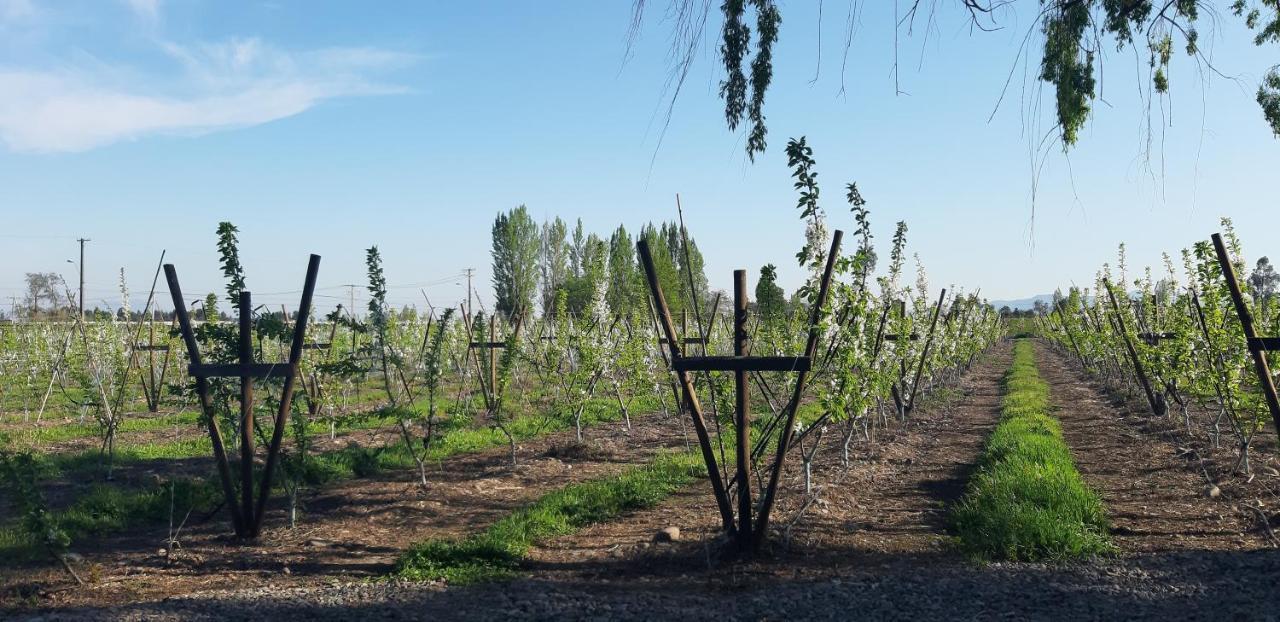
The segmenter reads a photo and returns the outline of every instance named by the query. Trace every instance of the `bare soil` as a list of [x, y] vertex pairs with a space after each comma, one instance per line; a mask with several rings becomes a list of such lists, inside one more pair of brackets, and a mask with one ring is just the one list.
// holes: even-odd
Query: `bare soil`
[[[1062, 424], [1063, 433], [1085, 480], [1104, 500], [1111, 522], [1113, 539], [1124, 551], [1151, 552], [1186, 550], [1231, 550], [1272, 545], [1265, 529], [1257, 522], [1256, 511], [1242, 506], [1250, 504], [1245, 489], [1215, 479], [1202, 467], [1198, 453], [1175, 441], [1152, 416], [1111, 407], [1109, 399], [1093, 387], [1080, 381], [1080, 374], [1068, 358], [1043, 344], [1037, 351], [1037, 363], [1042, 377], [1050, 385], [1054, 414]], [[1280, 479], [1268, 476], [1273, 489]], [[1097, 416], [1110, 411], [1114, 416]]]
[[[0, 593], [9, 604], [38, 603], [40, 607], [78, 605], [104, 606], [213, 590], [261, 586], [281, 589], [380, 576], [390, 571], [399, 555], [412, 544], [432, 537], [451, 537], [472, 533], [555, 488], [617, 472], [648, 461], [660, 450], [684, 445], [678, 423], [658, 416], [636, 417], [629, 433], [619, 424], [604, 424], [584, 429], [585, 444], [574, 443], [572, 430], [519, 444], [517, 455], [519, 466], [512, 470], [506, 447], [448, 458], [430, 469], [426, 491], [418, 484], [416, 469], [338, 483], [306, 497], [298, 528], [289, 530], [284, 498], [276, 497], [267, 518], [268, 529], [259, 542], [248, 544], [233, 541], [223, 513], [210, 517], [193, 517], [180, 537], [181, 548], [166, 556], [167, 525], [142, 528], [94, 542], [77, 542], [74, 550], [85, 558], [82, 565], [93, 580], [85, 588], [63, 589], [68, 580], [54, 567], [0, 569]], [[575, 457], [554, 457], [552, 447], [581, 446]], [[178, 508], [180, 522], [185, 509]]]
[[[216, 570], [233, 576], [184, 596], [159, 601], [163, 589], [143, 591], [135, 604], [105, 609], [102, 598], [58, 597], [59, 606], [38, 612], [45, 619], [308, 619], [662, 619], [1086, 619], [1274, 619], [1274, 579], [1280, 571], [1280, 556], [1261, 527], [1233, 508], [1241, 500], [1229, 488], [1209, 497], [1199, 459], [1189, 459], [1181, 446], [1113, 402], [1058, 353], [1039, 343], [1038, 361], [1078, 467], [1111, 510], [1118, 555], [1066, 564], [977, 563], [956, 552], [948, 528], [948, 508], [962, 494], [969, 471], [999, 414], [1000, 381], [1010, 362], [1010, 343], [1003, 342], [982, 358], [953, 391], [945, 391], [873, 442], [856, 442], [849, 464], [842, 464], [837, 430], [828, 431], [815, 471], [822, 499], [799, 513], [803, 497], [798, 460], [790, 460], [771, 549], [745, 562], [720, 555], [716, 512], [701, 481], [661, 505], [536, 546], [526, 566], [526, 579], [467, 587], [385, 581], [324, 583], [327, 576], [344, 576], [320, 565], [308, 582], [290, 581], [261, 560], [256, 569], [238, 570], [225, 559]], [[471, 509], [468, 520], [443, 533], [473, 532], [519, 501], [491, 509]], [[682, 530], [675, 543], [654, 543], [655, 531], [672, 525]], [[414, 520], [404, 515], [385, 514], [357, 528], [382, 529], [377, 523]], [[353, 549], [341, 559], [383, 555], [391, 552]]]

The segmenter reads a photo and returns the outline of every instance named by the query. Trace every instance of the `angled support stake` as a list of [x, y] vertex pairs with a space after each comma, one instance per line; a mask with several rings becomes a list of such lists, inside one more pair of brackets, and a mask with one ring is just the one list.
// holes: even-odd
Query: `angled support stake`
[[[232, 515], [233, 526], [237, 536], [246, 539], [256, 538], [260, 533], [273, 475], [291, 408], [298, 367], [301, 359], [320, 259], [318, 255], [311, 254], [287, 362], [280, 363], [260, 363], [252, 361], [252, 309], [250, 292], [241, 292], [238, 300], [239, 316], [238, 362], [233, 364], [203, 364], [192, 323], [186, 309], [175, 267], [167, 263], [164, 268], [180, 330], [190, 358], [189, 374], [193, 377], [203, 413], [207, 422], [215, 460], [226, 504]], [[209, 390], [209, 378], [237, 377], [241, 383], [240, 418], [240, 497], [237, 501], [230, 465]], [[262, 378], [283, 378], [283, 387], [260, 479], [255, 487], [254, 468], [253, 380]]]

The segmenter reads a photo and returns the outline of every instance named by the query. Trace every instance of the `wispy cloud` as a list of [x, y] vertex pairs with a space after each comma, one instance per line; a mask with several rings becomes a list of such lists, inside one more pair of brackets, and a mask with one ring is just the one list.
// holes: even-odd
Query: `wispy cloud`
[[328, 99], [404, 92], [403, 88], [376, 80], [376, 76], [416, 61], [413, 55], [371, 48], [331, 48], [292, 53], [274, 48], [255, 38], [191, 46], [163, 42], [160, 49], [179, 67], [166, 78], [144, 74], [133, 67], [108, 65], [99, 61], [90, 66], [44, 70], [0, 68], [0, 139], [14, 152], [75, 152], [152, 135], [195, 135], [261, 124], [299, 114]]
[[149, 22], [155, 22], [159, 19], [161, 0], [124, 0], [125, 4], [139, 17]]
[[0, 22], [15, 21], [30, 17], [36, 14], [35, 7], [30, 0], [0, 0]]

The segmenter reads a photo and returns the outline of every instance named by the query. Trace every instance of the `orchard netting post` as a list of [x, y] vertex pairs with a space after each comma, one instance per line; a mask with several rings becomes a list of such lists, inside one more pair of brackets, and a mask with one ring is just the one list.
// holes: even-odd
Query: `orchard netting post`
[[[479, 379], [486, 406], [491, 408], [496, 400], [498, 356], [497, 351], [506, 348], [507, 344], [505, 340], [498, 340], [496, 337], [498, 326], [496, 313], [489, 316], [489, 323], [485, 340], [475, 340], [474, 335], [468, 343], [468, 352], [483, 351], [484, 355], [476, 353], [474, 357], [478, 368], [482, 368]], [[518, 340], [523, 319], [523, 315], [517, 315], [512, 330], [513, 334]], [[463, 316], [468, 335], [472, 335], [473, 325], [473, 319], [466, 314], [464, 309]]]
[[1246, 340], [1246, 344], [1252, 358], [1262, 391], [1273, 421], [1276, 425], [1278, 435], [1280, 435], [1280, 402], [1266, 355], [1267, 351], [1280, 351], [1280, 337], [1259, 337], [1256, 333], [1252, 314], [1245, 300], [1227, 249], [1220, 234], [1214, 233], [1212, 237], [1218, 260], [1229, 289]]
[[[175, 267], [167, 263], [164, 268], [181, 334], [190, 358], [189, 374], [195, 378], [196, 389], [207, 424], [226, 505], [231, 513], [235, 533], [239, 538], [254, 539], [260, 534], [266, 504], [270, 493], [272, 476], [279, 454], [292, 403], [292, 397], [304, 346], [305, 336], [321, 256], [312, 254], [310, 258], [287, 361], [282, 363], [263, 363], [252, 361], [252, 308], [250, 292], [242, 291], [239, 295], [239, 317], [238, 362], [231, 364], [203, 364], [191, 319], [187, 311]], [[239, 377], [241, 389], [240, 418], [241, 496], [237, 502], [230, 465], [210, 392], [209, 379], [219, 377]], [[255, 502], [254, 461], [253, 380], [283, 377], [284, 383], [261, 476], [256, 486], [257, 497]]]
[[1123, 341], [1140, 385], [1143, 390], [1150, 408], [1153, 415], [1162, 416], [1163, 412], [1152, 388], [1148, 377], [1132, 341], [1125, 321], [1123, 312], [1117, 301], [1113, 287], [1109, 280], [1104, 279], [1103, 283], [1107, 291], [1114, 313], [1114, 317], [1118, 327], [1117, 329]]
[[[684, 356], [682, 341], [677, 335], [647, 242], [642, 239], [638, 244], [639, 255], [660, 327], [670, 354], [670, 366], [676, 375], [692, 420], [725, 532], [733, 539], [740, 552], [747, 553], [759, 547], [767, 534], [770, 513], [775, 500], [786, 455], [791, 445], [801, 398], [822, 331], [821, 320], [843, 234], [838, 229], [834, 234], [811, 315], [808, 339], [803, 356], [748, 356], [746, 281], [745, 271], [735, 271], [734, 277], [733, 356]], [[748, 373], [764, 371], [796, 372], [797, 376], [792, 397], [782, 412], [785, 419], [781, 425], [765, 428], [777, 431], [775, 455], [769, 469], [768, 483], [760, 492], [758, 504], [751, 501], [751, 446]], [[735, 474], [728, 484], [722, 477], [691, 373], [691, 372], [734, 371], [736, 390], [735, 439]], [[736, 516], [729, 492], [730, 485], [736, 485], [738, 504]], [[767, 445], [771, 432], [766, 431], [756, 442], [762, 446]]]
[[[158, 410], [170, 357], [170, 346], [165, 343], [155, 343], [155, 321], [153, 317], [148, 321], [149, 329], [148, 341], [144, 343], [135, 343], [132, 348], [132, 360], [139, 371], [139, 376], [148, 410], [154, 414]], [[144, 370], [142, 358], [136, 354], [139, 352], [146, 352], [146, 362]], [[157, 371], [156, 358], [156, 352], [163, 353]]]
[[929, 331], [918, 362], [917, 368], [911, 388], [910, 396], [906, 404], [906, 412], [909, 413], [913, 410], [921, 379], [930, 351], [939, 317], [940, 312], [946, 296], [947, 291], [944, 287], [941, 292], [933, 312]]

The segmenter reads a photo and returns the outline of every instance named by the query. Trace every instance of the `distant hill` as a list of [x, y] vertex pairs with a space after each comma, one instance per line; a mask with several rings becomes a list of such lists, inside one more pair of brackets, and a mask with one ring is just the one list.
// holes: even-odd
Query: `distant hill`
[[1015, 310], [1023, 310], [1032, 309], [1038, 300], [1050, 306], [1053, 301], [1053, 294], [1043, 294], [1026, 298], [1010, 300], [992, 300], [988, 302], [997, 309], [1007, 306]]

